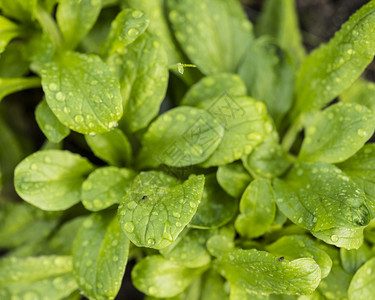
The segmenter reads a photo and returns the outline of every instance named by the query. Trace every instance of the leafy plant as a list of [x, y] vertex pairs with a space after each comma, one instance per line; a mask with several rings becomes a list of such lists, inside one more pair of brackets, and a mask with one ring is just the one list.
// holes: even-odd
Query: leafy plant
[[[328, 43], [307, 54], [303, 49], [293, 0], [267, 0], [258, 24], [249, 22], [238, 0], [27, 0], [1, 0], [0, 5], [0, 113], [0, 155], [2, 188], [0, 219], [0, 247], [4, 250], [0, 263], [0, 299], [80, 299], [82, 294], [90, 299], [114, 299], [119, 292], [126, 268], [131, 274], [132, 284], [149, 299], [341, 299], [375, 299], [375, 147], [369, 141], [375, 130], [374, 84], [359, 77], [375, 55], [375, 0], [371, 0], [353, 15]], [[27, 137], [19, 134], [23, 129], [37, 126], [41, 129]], [[22, 102], [22, 97], [31, 101], [36, 117], [27, 118], [30, 105]], [[43, 134], [46, 140], [42, 146], [33, 139]], [[133, 269], [127, 268], [127, 261], [135, 261]]]

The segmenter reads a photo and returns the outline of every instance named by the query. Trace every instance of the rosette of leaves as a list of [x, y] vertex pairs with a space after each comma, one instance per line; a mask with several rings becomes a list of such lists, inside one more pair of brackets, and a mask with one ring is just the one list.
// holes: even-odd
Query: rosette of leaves
[[[375, 297], [374, 265], [375, 229], [375, 149], [369, 141], [375, 130], [374, 101], [374, 84], [358, 78], [375, 55], [375, 0], [369, 1], [348, 20], [330, 41], [308, 54], [303, 50], [294, 1], [267, 0], [258, 23], [252, 24], [247, 18], [238, 0], [84, 0], [36, 1], [0, 1], [0, 158], [1, 174], [0, 248], [4, 250], [0, 263], [0, 299], [81, 299], [81, 294], [90, 299], [114, 299], [119, 292], [125, 272], [130, 272], [133, 285], [149, 299], [340, 299], [370, 299]], [[30, 109], [20, 98], [34, 99], [35, 121], [23, 117]], [[37, 133], [22, 137], [19, 130], [33, 127]], [[42, 147], [32, 139], [36, 136], [46, 140]], [[9, 114], [19, 122], [19, 128], [9, 121]], [[129, 259], [136, 264], [133, 268], [127, 267]], [[15, 110], [10, 102], [21, 102]]]

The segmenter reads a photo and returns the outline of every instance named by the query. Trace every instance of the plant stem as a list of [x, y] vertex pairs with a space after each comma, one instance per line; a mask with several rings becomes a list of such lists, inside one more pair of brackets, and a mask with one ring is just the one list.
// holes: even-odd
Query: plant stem
[[57, 25], [55, 21], [51, 15], [42, 7], [38, 6], [35, 13], [36, 17], [36, 18], [40, 24], [44, 32], [49, 36], [51, 40], [57, 48], [61, 48], [62, 46], [62, 37]]
[[303, 126], [303, 118], [301, 114], [299, 117], [295, 119], [284, 136], [281, 144], [283, 148], [288, 152], [294, 143], [297, 137], [298, 133], [302, 130]]

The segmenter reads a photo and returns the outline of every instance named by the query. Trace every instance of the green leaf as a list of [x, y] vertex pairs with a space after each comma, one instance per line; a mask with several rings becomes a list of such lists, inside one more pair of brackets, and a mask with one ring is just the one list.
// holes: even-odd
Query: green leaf
[[354, 274], [363, 264], [371, 258], [371, 252], [369, 246], [365, 243], [363, 243], [361, 247], [357, 249], [348, 250], [344, 248], [340, 248], [340, 255], [341, 263], [345, 271], [350, 274]]
[[306, 236], [300, 235], [288, 235], [290, 236], [285, 236], [277, 240], [277, 241], [266, 247], [267, 251], [278, 256], [283, 257], [288, 260], [291, 260], [299, 258], [308, 257], [313, 258], [319, 266], [321, 270], [321, 277], [323, 278], [327, 277], [331, 269], [332, 265], [332, 261], [328, 254], [318, 247], [318, 244], [314, 241]]
[[255, 148], [253, 152], [246, 156], [242, 158], [243, 165], [249, 172], [255, 176], [259, 176], [267, 178], [272, 178], [280, 176], [285, 173], [291, 164], [291, 160], [287, 152], [281, 146], [274, 137], [268, 136], [259, 146]]
[[123, 132], [119, 129], [116, 128], [106, 133], [95, 135], [86, 135], [85, 137], [86, 141], [96, 156], [102, 159], [108, 163], [108, 164], [120, 167], [129, 165], [131, 160], [132, 152], [131, 146], [127, 138]]
[[203, 175], [191, 175], [188, 180], [182, 183], [175, 178], [164, 173], [156, 171], [142, 172], [134, 179], [132, 187], [122, 201], [118, 211], [120, 223], [124, 231], [132, 242], [139, 247], [148, 247], [158, 249], [164, 248], [171, 244], [190, 221], [196, 212], [202, 196], [205, 179]]
[[302, 43], [302, 39], [299, 27], [296, 5], [294, 0], [267, 0], [264, 5], [262, 13], [257, 24], [256, 31], [259, 36], [266, 35], [274, 37], [280, 46], [284, 49], [288, 51], [292, 58], [296, 67], [298, 67], [303, 60], [305, 55], [305, 52]]
[[335, 227], [333, 228], [316, 232], [313, 231], [311, 232], [314, 236], [328, 244], [334, 245], [337, 247], [342, 247], [349, 250], [354, 249], [358, 249], [363, 243], [363, 227], [355, 228], [343, 228]]
[[54, 218], [49, 214], [41, 211], [25, 203], [7, 203], [1, 206], [0, 219], [0, 248], [5, 249], [18, 247], [35, 241], [37, 242], [47, 237], [56, 226], [58, 222], [58, 218]]
[[241, 196], [252, 179], [251, 177], [241, 163], [234, 162], [230, 164], [224, 165], [219, 167], [216, 174], [216, 178], [221, 188], [229, 195], [235, 198], [239, 198]]
[[76, 279], [79, 284], [79, 287], [89, 299], [114, 299], [120, 288], [128, 258], [129, 242], [126, 236], [121, 229], [117, 216], [111, 211], [104, 211], [106, 212], [92, 214], [84, 222], [75, 239], [73, 247], [73, 272]]
[[322, 112], [316, 114], [305, 131], [306, 134], [299, 155], [299, 159], [307, 161], [319, 161], [331, 163], [337, 163], [345, 160], [357, 152], [373, 134], [375, 127], [375, 117], [371, 111], [365, 107], [359, 104], [349, 103], [338, 103], [329, 107]]
[[263, 295], [251, 293], [248, 293], [245, 289], [238, 287], [235, 285], [231, 285], [230, 288], [230, 300], [270, 300], [269, 295]]
[[235, 223], [235, 227], [238, 233], [243, 237], [250, 239], [261, 236], [266, 232], [273, 222], [275, 217], [276, 208], [273, 191], [270, 183], [268, 180], [259, 178], [252, 181], [243, 194], [240, 203], [240, 213], [237, 217]]
[[109, 57], [108, 63], [113, 72], [116, 74], [120, 82], [122, 96], [127, 117], [122, 120], [129, 129], [133, 132], [145, 128], [153, 118], [157, 116], [161, 104], [165, 96], [168, 83], [168, 70], [166, 53], [160, 41], [154, 36], [145, 33], [126, 48], [126, 53], [122, 55], [116, 54]]
[[255, 41], [247, 51], [242, 63], [239, 68], [238, 72], [247, 87], [248, 95], [259, 101], [262, 101], [266, 106], [269, 113], [277, 125], [280, 125], [283, 118], [291, 107], [293, 100], [295, 84], [295, 72], [291, 58], [281, 49], [266, 37]]
[[226, 194], [220, 187], [216, 180], [215, 174], [211, 174], [206, 176], [205, 184], [201, 201], [201, 203], [196, 213], [192, 219], [190, 223], [191, 227], [207, 229], [212, 228], [216, 228], [221, 226], [227, 223], [232, 219], [235, 214], [237, 210], [237, 201], [231, 197]]
[[209, 238], [206, 244], [207, 248], [211, 255], [215, 257], [219, 257], [228, 252], [234, 249], [235, 245], [234, 242], [235, 232], [233, 228], [231, 227], [222, 227], [217, 233]]
[[6, 96], [25, 89], [35, 88], [40, 87], [40, 79], [37, 77], [29, 77], [27, 78], [0, 78], [0, 102]]
[[375, 114], [375, 85], [373, 82], [367, 81], [361, 78], [359, 78], [347, 89], [340, 95], [340, 100], [343, 102], [349, 102], [349, 103], [353, 102], [358, 103], [365, 106], [370, 109]]
[[[206, 167], [227, 164], [239, 159], [245, 155], [250, 153], [263, 139], [266, 134], [271, 132], [272, 126], [263, 104], [247, 97], [239, 97], [243, 93], [245, 89], [238, 76], [227, 74], [221, 74], [221, 75], [206, 77], [192, 87], [182, 102], [183, 105], [191, 105], [205, 110], [219, 122], [225, 129], [223, 138], [219, 146], [209, 159], [202, 164]], [[228, 92], [224, 91], [228, 87]]]
[[112, 22], [110, 31], [107, 40], [105, 47], [103, 52], [109, 55], [118, 52], [116, 53], [127, 54], [127, 46], [136, 40], [139, 36], [143, 34], [147, 28], [150, 22], [149, 18], [140, 10], [125, 9], [120, 12]]
[[12, 42], [5, 50], [0, 56], [0, 78], [14, 78], [21, 77], [28, 73], [29, 62], [23, 57], [23, 53], [25, 46], [25, 44], [21, 42]]
[[56, 51], [56, 47], [49, 36], [42, 32], [34, 32], [29, 38], [29, 39], [23, 50], [23, 56], [31, 62], [30, 69], [39, 74], [42, 69], [42, 65], [51, 61]]
[[369, 204], [372, 208], [374, 212], [375, 210], [375, 158], [375, 144], [367, 144], [352, 157], [344, 162], [337, 166], [344, 171], [365, 193]]
[[350, 300], [359, 299], [372, 299], [375, 295], [375, 271], [374, 273], [375, 265], [375, 258], [372, 258], [363, 265], [354, 276], [350, 284], [348, 292], [349, 298]]
[[89, 175], [82, 185], [81, 196], [82, 202], [86, 209], [93, 211], [97, 211], [102, 210], [112, 205], [120, 202], [132, 185], [132, 181], [136, 174], [132, 170], [123, 168], [122, 169], [114, 167], [104, 167], [97, 169]]
[[17, 25], [6, 18], [0, 15], [0, 53], [2, 53], [5, 49], [9, 42], [13, 39], [17, 37], [21, 34], [21, 30], [20, 29]]
[[158, 255], [152, 255], [145, 258], [138, 262], [132, 271], [132, 281], [136, 288], [147, 295], [153, 296], [158, 298], [169, 297], [173, 297], [184, 291], [191, 282], [204, 271], [204, 268], [188, 268], [174, 263]]
[[78, 1], [74, 0], [60, 0], [57, 8], [56, 15], [57, 22], [63, 36], [66, 46], [71, 49], [75, 48], [81, 40], [88, 33], [95, 23], [98, 17], [102, 7], [101, 4], [101, 0], [82, 0]]
[[203, 274], [202, 278], [201, 297], [200, 299], [208, 299], [225, 300], [229, 300], [229, 298], [225, 290], [224, 281], [222, 277], [213, 270], [212, 269]]
[[70, 256], [45, 256], [22, 258], [9, 257], [0, 260], [0, 288], [7, 288], [12, 298], [27, 299], [37, 299], [47, 295], [52, 299], [58, 300], [68, 296], [77, 288], [77, 284], [72, 274], [72, 260]]
[[117, 125], [117, 121], [122, 117], [122, 103], [119, 86], [118, 82], [107, 66], [101, 60], [98, 56], [93, 55], [81, 54], [73, 52], [64, 52], [55, 58], [52, 62], [45, 64], [41, 73], [43, 89], [45, 93], [47, 102], [49, 106], [61, 123], [73, 130], [84, 134], [103, 133], [108, 131]]
[[321, 277], [320, 269], [316, 262], [310, 258], [302, 258], [291, 261], [285, 260], [279, 262], [278, 258], [266, 252], [253, 249], [249, 250], [236, 249], [219, 258], [214, 262], [214, 266], [219, 272], [224, 277], [233, 285], [246, 290], [247, 292], [261, 294], [272, 294], [270, 293], [291, 295], [302, 294], [309, 294], [313, 292], [319, 284]]
[[47, 138], [49, 140], [52, 142], [57, 143], [61, 141], [70, 134], [70, 130], [59, 121], [49, 107], [44, 98], [36, 108], [35, 113], [35, 117], [39, 127]]
[[43, 150], [32, 154], [19, 163], [15, 170], [15, 187], [18, 194], [26, 201], [44, 210], [49, 210], [54, 211], [67, 209], [80, 201], [80, 190], [85, 175], [92, 171], [93, 167], [85, 158], [67, 151], [51, 150]]
[[167, 259], [175, 263], [191, 268], [196, 268], [204, 266], [210, 263], [211, 259], [209, 254], [206, 249], [206, 245], [207, 239], [213, 234], [210, 231], [204, 230], [187, 229], [187, 232], [181, 233], [177, 239], [171, 244], [167, 247], [160, 250], [160, 253]]
[[304, 61], [299, 71], [296, 90], [297, 96], [294, 112], [297, 113], [309, 111], [315, 108], [319, 109], [332, 100], [348, 87], [359, 77], [366, 67], [373, 59], [375, 52], [375, 32], [373, 29], [375, 25], [375, 1], [370, 1], [354, 14], [350, 18], [327, 44], [321, 46], [310, 54]]
[[176, 38], [187, 55], [194, 64], [206, 75], [224, 72], [235, 72], [248, 46], [252, 40], [252, 25], [248, 20], [239, 2], [235, 0], [187, 0], [183, 1], [173, 0], [168, 0], [167, 5], [169, 13], [168, 15]]
[[274, 189], [276, 202], [280, 210], [293, 222], [303, 228], [315, 231], [330, 229], [334, 227], [339, 227], [355, 229], [368, 224], [372, 217], [370, 208], [368, 207], [364, 193], [341, 170], [334, 166], [326, 163], [297, 163], [287, 174], [282, 180], [276, 178], [274, 181]]
[[143, 137], [142, 142], [143, 147], [141, 149], [137, 159], [140, 166], [156, 166], [160, 164], [164, 164], [175, 167], [189, 166], [203, 162], [213, 153], [220, 143], [224, 134], [224, 128], [207, 112], [201, 109], [181, 106], [170, 110], [159, 117], [152, 123]]
[[0, 6], [3, 14], [10, 17], [21, 21], [30, 22], [31, 20], [34, 15], [37, 5], [37, 0], [16, 0], [12, 1], [4, 0], [0, 0]]

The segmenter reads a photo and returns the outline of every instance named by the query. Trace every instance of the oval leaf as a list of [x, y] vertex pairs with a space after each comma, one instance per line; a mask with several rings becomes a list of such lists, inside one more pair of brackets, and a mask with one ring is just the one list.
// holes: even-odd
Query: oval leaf
[[349, 298], [351, 300], [362, 300], [371, 299], [375, 297], [375, 258], [372, 258], [363, 265], [357, 272], [354, 276], [350, 284], [348, 292]]

